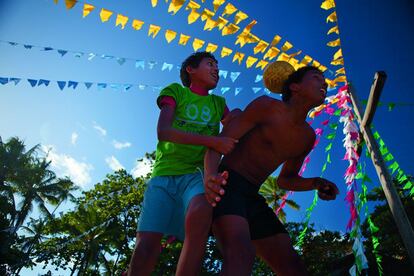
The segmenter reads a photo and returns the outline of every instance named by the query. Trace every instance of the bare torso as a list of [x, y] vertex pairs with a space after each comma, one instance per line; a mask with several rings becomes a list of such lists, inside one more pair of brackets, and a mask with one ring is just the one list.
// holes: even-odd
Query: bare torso
[[256, 126], [241, 138], [235, 149], [228, 155], [223, 158], [223, 164], [237, 172], [244, 177], [250, 182], [257, 185], [262, 184], [266, 179], [270, 175], [282, 164], [289, 159], [305, 157], [312, 147], [315, 139], [315, 135], [313, 129], [304, 121], [300, 123], [295, 123], [288, 106], [283, 102], [267, 97], [267, 101], [271, 101], [271, 107], [264, 122]]

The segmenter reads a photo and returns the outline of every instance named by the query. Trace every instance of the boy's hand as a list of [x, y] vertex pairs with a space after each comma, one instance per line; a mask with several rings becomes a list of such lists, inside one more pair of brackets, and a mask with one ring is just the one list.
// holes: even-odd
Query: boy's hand
[[223, 188], [221, 187], [227, 184], [228, 173], [229, 172], [225, 171], [220, 174], [205, 176], [204, 181], [205, 195], [208, 202], [214, 207], [216, 206], [216, 202], [218, 202], [221, 200], [221, 196], [223, 196], [225, 192]]
[[238, 141], [236, 139], [228, 137], [214, 137], [214, 138], [210, 147], [214, 150], [220, 153], [225, 155], [229, 153], [234, 149], [235, 145]]
[[339, 193], [339, 191], [336, 185], [328, 180], [327, 180], [323, 178], [317, 178], [314, 183], [315, 187], [318, 191], [318, 196], [323, 200], [334, 200]]

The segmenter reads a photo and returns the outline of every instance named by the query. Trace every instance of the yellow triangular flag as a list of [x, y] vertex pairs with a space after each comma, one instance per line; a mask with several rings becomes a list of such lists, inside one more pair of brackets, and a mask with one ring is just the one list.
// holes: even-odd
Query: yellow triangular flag
[[326, 0], [321, 4], [321, 8], [325, 10], [327, 10], [331, 9], [335, 7], [335, 2], [332, 0]]
[[165, 35], [165, 37], [168, 43], [169, 43], [176, 38], [177, 34], [175, 31], [170, 30], [166, 30]]
[[186, 8], [186, 10], [193, 9], [191, 10], [198, 9], [201, 7], [200, 4], [197, 3], [191, 0], [187, 5]]
[[260, 40], [257, 36], [250, 33], [248, 35], [247, 43], [258, 43]]
[[160, 31], [161, 27], [156, 25], [150, 24], [148, 32], [148, 36], [151, 36], [152, 34], [152, 38], [156, 38], [155, 37], [158, 33]]
[[288, 62], [293, 66], [295, 70], [299, 69], [301, 67], [298, 60], [294, 58], [290, 58]]
[[95, 7], [93, 5], [87, 4], [85, 2], [83, 9], [83, 18], [84, 18], [93, 10], [94, 10]]
[[337, 59], [342, 57], [342, 49], [341, 48], [334, 54], [334, 58], [332, 59], [336, 60], [337, 60]]
[[340, 46], [340, 40], [338, 37], [338, 39], [331, 41], [327, 43], [327, 46], [331, 47], [335, 47]]
[[129, 18], [120, 14], [118, 14], [116, 20], [116, 26], [121, 25], [121, 27], [123, 30], [125, 26], [129, 19]]
[[248, 18], [248, 15], [241, 11], [238, 11], [235, 16], [234, 19], [235, 17], [235, 22], [233, 22], [237, 25], [242, 21]]
[[76, 5], [77, 1], [78, 0], [65, 0], [66, 7], [67, 9], [71, 9]]
[[142, 27], [144, 23], [144, 22], [140, 20], [134, 19], [132, 23], [132, 28], [135, 30], [140, 30]]
[[345, 68], [343, 67], [337, 70], [336, 71], [335, 75], [342, 74], [347, 74], [345, 72]]
[[275, 35], [275, 37], [274, 37], [272, 42], [271, 45], [271, 46], [275, 46], [276, 45], [280, 42], [281, 38], [279, 35]]
[[267, 65], [268, 63], [270, 63], [264, 60], [260, 60], [256, 65], [255, 69], [256, 68], [261, 68], [263, 71], [264, 69]]
[[184, 46], [186, 45], [190, 38], [190, 36], [182, 34], [180, 34], [179, 44]]
[[286, 52], [294, 46], [289, 42], [287, 40], [283, 45], [281, 49], [283, 52]]
[[101, 21], [104, 22], [108, 21], [111, 16], [112, 16], [113, 12], [105, 9], [103, 8], [102, 7], [100, 14]]
[[337, 25], [333, 27], [328, 31], [329, 32], [326, 34], [330, 35], [328, 34], [334, 33], [339, 34], [339, 30]]
[[327, 23], [330, 22], [336, 22], [337, 20], [337, 16], [336, 11], [332, 12], [327, 18]]
[[205, 25], [203, 29], [203, 30], [207, 30], [210, 31], [216, 27], [217, 23], [216, 21], [210, 18], [209, 17], [206, 21]]
[[54, 3], [57, 4], [58, 4], [58, 0], [54, 0]]
[[305, 55], [301, 61], [300, 63], [304, 65], [305, 66], [309, 64], [312, 60], [312, 58], [310, 56], [306, 55]]
[[254, 57], [248, 56], [248, 58], [246, 60], [246, 68], [249, 68], [259, 59]]
[[281, 53], [280, 54], [277, 59], [279, 61], [289, 61], [289, 57], [290, 59], [289, 55], [283, 52]]
[[193, 8], [188, 16], [188, 24], [191, 24], [195, 22], [200, 17], [200, 13], [199, 13], [194, 9]]
[[326, 66], [322, 65], [321, 64], [318, 68], [322, 73], [326, 71], [328, 68]]
[[151, 0], [152, 7], [156, 7], [157, 5], [157, 1], [159, 0]]
[[293, 58], [301, 54], [302, 52], [302, 50], [300, 50], [296, 52], [289, 55], [292, 59]]
[[219, 46], [211, 43], [208, 43], [207, 47], [206, 48], [206, 52], [214, 53], [217, 49], [218, 47]]
[[216, 12], [217, 10], [226, 0], [213, 0], [214, 11]]
[[195, 38], [194, 39], [193, 43], [192, 45], [195, 52], [198, 50], [204, 45], [205, 41]]
[[233, 57], [232, 63], [233, 62], [235, 62], [237, 60], [239, 64], [240, 65], [245, 55], [244, 53], [236, 52], [234, 56]]
[[346, 76], [345, 75], [341, 75], [341, 76], [336, 77], [334, 81], [337, 83], [338, 82], [347, 82]]
[[256, 54], [260, 52], [261, 53], [263, 53], [269, 45], [270, 44], [262, 40], [261, 39], [255, 47], [254, 50], [254, 54]]
[[232, 23], [228, 25], [223, 28], [222, 33], [223, 36], [233, 34], [235, 33], [240, 29], [239, 26], [236, 25]]
[[223, 58], [230, 55], [230, 54], [234, 51], [226, 47], [222, 47], [221, 54], [221, 58]]
[[337, 86], [336, 82], [333, 80], [326, 78], [325, 79], [326, 83], [327, 83], [329, 88], [333, 88]]
[[273, 47], [269, 49], [266, 53], [263, 58], [266, 59], [266, 58], [270, 60], [274, 59], [279, 53], [281, 51], [275, 47]]
[[217, 26], [219, 30], [222, 30], [224, 27], [228, 22], [228, 20], [220, 16], [216, 21]]
[[225, 6], [222, 16], [230, 15], [237, 11], [237, 8], [233, 5], [230, 3], [229, 3]]
[[343, 58], [341, 58], [337, 60], [333, 60], [331, 63], [331, 65], [337, 66], [338, 65], [344, 65], [344, 61]]
[[243, 31], [242, 33], [237, 36], [237, 41], [236, 39], [235, 45], [241, 44], [240, 45], [240, 47], [242, 47], [248, 42], [249, 34], [250, 33], [246, 32]]
[[258, 22], [256, 20], [252, 20], [245, 28], [244, 30], [245, 30], [249, 32], [250, 32], [251, 28]]
[[213, 17], [214, 16], [214, 12], [207, 9], [204, 9], [201, 15], [201, 20], [204, 21], [208, 19]]
[[186, 0], [172, 0], [169, 6], [168, 10], [169, 14], [170, 12], [174, 15], [181, 9], [185, 1]]
[[318, 61], [314, 60], [312, 62], [312, 66], [316, 67], [317, 68], [321, 65]]

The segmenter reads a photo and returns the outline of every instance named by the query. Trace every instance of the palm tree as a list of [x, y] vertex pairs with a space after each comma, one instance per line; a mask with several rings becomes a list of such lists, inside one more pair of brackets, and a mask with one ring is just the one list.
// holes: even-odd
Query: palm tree
[[[267, 203], [275, 212], [279, 209], [280, 205], [279, 201], [287, 194], [286, 190], [281, 190], [277, 184], [277, 177], [269, 176], [266, 180], [261, 186], [259, 191], [263, 196], [265, 198]], [[286, 198], [286, 204], [290, 207], [295, 210], [299, 210], [300, 206], [294, 201]], [[284, 210], [280, 208], [278, 215], [279, 219], [284, 223], [286, 222], [286, 214]]]

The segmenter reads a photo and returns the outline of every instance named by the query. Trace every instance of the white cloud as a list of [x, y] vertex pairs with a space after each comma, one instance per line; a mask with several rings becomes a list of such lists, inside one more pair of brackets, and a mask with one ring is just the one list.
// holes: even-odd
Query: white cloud
[[125, 169], [124, 168], [120, 162], [113, 156], [105, 158], [106, 163], [107, 163], [112, 170], [117, 171], [121, 169]]
[[96, 122], [93, 122], [93, 128], [96, 129], [101, 136], [106, 136], [107, 134], [107, 133], [106, 129], [105, 129], [97, 124]]
[[77, 140], [79, 136], [76, 132], [73, 132], [71, 136], [71, 141], [72, 145], [76, 145], [77, 141]]
[[55, 147], [50, 145], [42, 146], [42, 148], [47, 154], [46, 159], [51, 162], [51, 166], [54, 172], [60, 177], [68, 176], [74, 183], [78, 185], [83, 187], [90, 183], [91, 181], [90, 171], [94, 168], [92, 165], [87, 163], [78, 161], [69, 155], [63, 154], [58, 153]]
[[121, 149], [131, 147], [132, 144], [129, 142], [122, 142], [124, 143], [115, 140], [114, 139], [112, 143], [113, 145], [116, 149]]
[[136, 161], [134, 168], [131, 171], [132, 176], [135, 178], [143, 176], [146, 176], [150, 171], [151, 173], [152, 163], [153, 163], [152, 160], [145, 158], [143, 158], [142, 161]]

